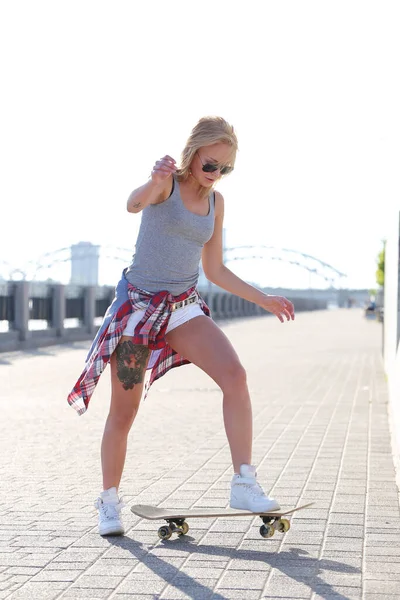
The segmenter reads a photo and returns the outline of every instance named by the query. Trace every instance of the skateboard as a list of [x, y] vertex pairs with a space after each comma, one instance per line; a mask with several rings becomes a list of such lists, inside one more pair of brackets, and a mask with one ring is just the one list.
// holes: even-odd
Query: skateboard
[[195, 518], [230, 517], [247, 516], [251, 517], [258, 516], [262, 519], [263, 523], [260, 528], [260, 535], [264, 538], [268, 538], [273, 536], [276, 530], [282, 533], [286, 533], [290, 528], [290, 521], [284, 517], [290, 515], [299, 510], [307, 508], [315, 503], [309, 503], [298, 507], [283, 511], [277, 511], [261, 513], [256, 513], [249, 511], [229, 508], [223, 509], [202, 508], [182, 509], [167, 508], [148, 505], [138, 504], [131, 507], [131, 511], [136, 515], [147, 520], [165, 520], [168, 525], [161, 526], [158, 530], [159, 539], [168, 540], [174, 532], [179, 536], [187, 534], [189, 530], [189, 526], [185, 518]]

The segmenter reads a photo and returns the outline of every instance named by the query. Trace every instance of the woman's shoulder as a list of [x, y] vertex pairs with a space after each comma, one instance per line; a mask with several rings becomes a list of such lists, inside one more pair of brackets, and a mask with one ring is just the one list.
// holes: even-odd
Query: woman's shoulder
[[215, 217], [223, 215], [224, 211], [224, 198], [220, 191], [214, 190], [215, 206]]

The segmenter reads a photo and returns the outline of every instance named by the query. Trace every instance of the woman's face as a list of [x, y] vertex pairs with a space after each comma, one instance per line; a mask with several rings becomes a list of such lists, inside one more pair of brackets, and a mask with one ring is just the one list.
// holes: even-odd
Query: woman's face
[[[218, 142], [211, 145], [201, 147], [195, 154], [191, 164], [191, 173], [198, 183], [204, 187], [211, 187], [215, 181], [219, 179], [224, 172], [224, 167], [230, 167], [232, 155], [232, 147], [222, 142]], [[214, 172], [206, 171], [209, 167], [207, 166], [205, 172], [203, 169], [203, 165], [211, 165], [218, 167]]]

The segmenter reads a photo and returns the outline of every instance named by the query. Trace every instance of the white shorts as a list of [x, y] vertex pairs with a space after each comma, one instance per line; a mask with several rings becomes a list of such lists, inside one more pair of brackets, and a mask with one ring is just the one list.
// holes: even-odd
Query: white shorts
[[[170, 319], [167, 327], [166, 334], [177, 327], [198, 316], [205, 315], [199, 304], [197, 303], [189, 304], [177, 309], [171, 313]], [[122, 334], [124, 336], [134, 336], [134, 331], [136, 326], [143, 317], [145, 313], [145, 310], [135, 310], [130, 316], [126, 326]]]

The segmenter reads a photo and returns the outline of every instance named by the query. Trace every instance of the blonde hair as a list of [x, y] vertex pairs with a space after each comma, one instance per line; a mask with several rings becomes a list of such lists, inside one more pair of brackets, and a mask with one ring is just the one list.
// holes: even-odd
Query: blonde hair
[[[181, 164], [179, 169], [177, 169], [176, 174], [178, 181], [184, 181], [190, 176], [190, 167], [196, 153], [201, 148], [216, 143], [224, 143], [230, 146], [232, 150], [230, 162], [230, 166], [234, 166], [238, 144], [237, 138], [233, 126], [221, 117], [215, 116], [202, 117], [192, 130], [181, 155]], [[209, 192], [210, 188], [203, 188], [205, 195]]]

